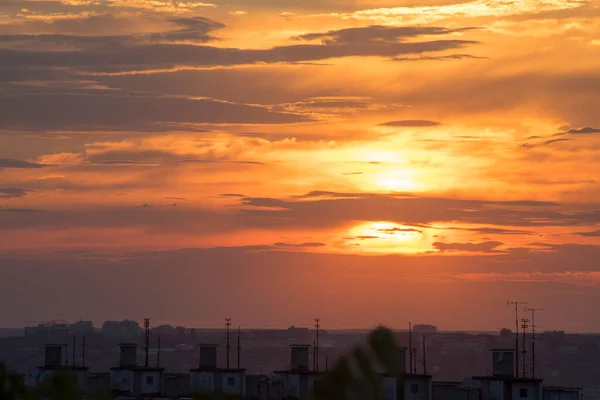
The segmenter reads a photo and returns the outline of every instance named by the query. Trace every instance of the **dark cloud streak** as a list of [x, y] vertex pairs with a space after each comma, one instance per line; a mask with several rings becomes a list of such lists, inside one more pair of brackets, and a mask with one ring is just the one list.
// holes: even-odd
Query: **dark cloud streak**
[[0, 198], [8, 199], [24, 197], [28, 192], [27, 190], [18, 188], [6, 188], [4, 189], [0, 188]]
[[427, 35], [447, 35], [457, 31], [461, 31], [474, 28], [469, 28], [457, 30], [453, 30], [441, 27], [397, 27], [389, 26], [373, 25], [367, 27], [349, 28], [338, 30], [334, 30], [322, 33], [310, 33], [297, 36], [292, 39], [302, 41], [321, 40], [322, 44], [331, 45], [348, 44], [352, 45], [363, 44], [375, 44], [384, 42], [393, 43], [400, 41], [404, 39]]
[[428, 197], [395, 196], [365, 193], [353, 194], [328, 193], [324, 192], [311, 194], [291, 199], [261, 198], [244, 198], [241, 202], [242, 210], [249, 223], [266, 226], [291, 225], [306, 227], [330, 227], [343, 225], [349, 221], [388, 221], [413, 226], [438, 222], [456, 222], [513, 227], [570, 226], [578, 226], [600, 222], [600, 204], [590, 205], [584, 209], [570, 210], [568, 205], [559, 203], [528, 201], [491, 201]]
[[502, 242], [492, 241], [476, 243], [450, 243], [436, 242], [432, 245], [439, 250], [446, 252], [447, 251], [457, 251], [474, 252], [478, 252], [491, 253], [496, 252], [496, 248], [503, 245]]
[[[44, 94], [0, 94], [0, 128], [23, 129], [83, 129], [106, 130], [124, 129], [144, 131], [169, 130], [169, 122], [174, 121], [181, 123], [258, 123], [269, 124], [303, 122], [310, 121], [308, 117], [297, 114], [272, 112], [266, 108], [241, 104], [228, 103], [204, 99], [200, 100], [183, 98], [149, 97], [126, 95], [53, 94], [51, 92]], [[18, 168], [34, 167], [34, 164], [0, 159], [0, 168], [9, 165]]]
[[[0, 169], [5, 168], [15, 168], [29, 169], [42, 168], [47, 166], [47, 165], [29, 162], [20, 160], [12, 159], [0, 158]], [[0, 109], [0, 115], [2, 112]]]

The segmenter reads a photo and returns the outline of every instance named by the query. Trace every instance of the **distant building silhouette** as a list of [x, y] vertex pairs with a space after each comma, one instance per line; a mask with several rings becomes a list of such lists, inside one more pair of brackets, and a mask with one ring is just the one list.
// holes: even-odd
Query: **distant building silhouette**
[[433, 325], [425, 324], [417, 324], [413, 326], [413, 332], [416, 333], [424, 333], [426, 334], [431, 333], [435, 333], [439, 332], [437, 326]]
[[135, 321], [127, 320], [122, 321], [106, 321], [103, 323], [102, 330], [103, 335], [107, 337], [135, 337], [141, 335], [141, 329], [139, 323]]

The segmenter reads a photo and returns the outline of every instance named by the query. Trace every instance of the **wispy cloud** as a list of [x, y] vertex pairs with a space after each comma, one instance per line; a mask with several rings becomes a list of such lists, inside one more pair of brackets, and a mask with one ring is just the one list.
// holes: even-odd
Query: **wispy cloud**
[[585, 4], [578, 0], [544, 0], [532, 2], [525, 0], [515, 0], [500, 2], [489, 0], [476, 0], [474, 1], [444, 5], [382, 8], [361, 10], [351, 13], [342, 14], [342, 18], [399, 23], [425, 23], [447, 18], [464, 18], [487, 17], [491, 16], [500, 17], [536, 12], [572, 9], [580, 7]]
[[163, 13], [184, 13], [193, 11], [200, 8], [216, 8], [217, 4], [195, 0], [187, 0], [189, 1], [181, 0], [103, 0], [109, 5], [113, 7], [128, 8], [134, 8]]
[[282, 242], [278, 242], [274, 244], [275, 247], [288, 248], [314, 248], [323, 247], [327, 245], [325, 243], [313, 242], [307, 242], [303, 243], [293, 244]]
[[429, 127], [438, 126], [442, 124], [436, 121], [424, 120], [399, 120], [397, 121], [391, 121], [379, 124], [379, 126], [391, 127]]
[[536, 272], [482, 273], [460, 274], [452, 277], [451, 279], [456, 279], [477, 282], [524, 282], [547, 283], [553, 282], [567, 284], [571, 284], [579, 286], [600, 286], [600, 272], [592, 271], [574, 271], [572, 272], [564, 272], [548, 273]]

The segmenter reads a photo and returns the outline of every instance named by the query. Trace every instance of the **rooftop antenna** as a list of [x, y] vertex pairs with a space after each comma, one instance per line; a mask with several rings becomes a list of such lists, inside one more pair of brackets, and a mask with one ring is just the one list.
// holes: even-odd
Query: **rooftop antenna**
[[516, 344], [516, 377], [519, 377], [519, 329], [518, 306], [521, 305], [526, 305], [527, 303], [528, 302], [510, 301], [511, 300], [507, 301], [507, 306], [514, 305], [515, 309], [515, 322], [516, 332], [515, 336]]
[[317, 341], [313, 340], [313, 345], [312, 349], [313, 353], [313, 370], [316, 370], [316, 342]]
[[427, 375], [426, 360], [426, 336], [424, 333], [422, 336], [422, 342], [423, 360], [423, 375]]
[[319, 372], [319, 338], [320, 320], [319, 318], [315, 318], [316, 337], [315, 352], [315, 371]]
[[226, 331], [226, 335], [227, 341], [226, 345], [227, 355], [227, 369], [231, 368], [230, 367], [230, 334], [231, 318], [227, 318], [225, 319]]
[[148, 367], [149, 365], [149, 349], [150, 329], [150, 319], [148, 318], [144, 318], [145, 338], [145, 366]]
[[238, 326], [237, 339], [237, 368], [240, 369], [240, 365], [241, 365], [240, 361], [241, 355], [241, 330], [240, 326]]
[[412, 374], [417, 374], [417, 366], [418, 362], [417, 357], [417, 348], [415, 347], [412, 349], [413, 353], [414, 365]]
[[157, 367], [160, 368], [160, 364], [161, 346], [161, 339], [159, 335], [158, 339], [157, 350]]
[[523, 338], [522, 349], [522, 355], [523, 377], [527, 377], [526, 360], [527, 351], [526, 346], [526, 333], [527, 331], [529, 319], [525, 318], [520, 319], [522, 323], [521, 325]]
[[531, 324], [532, 332], [532, 342], [531, 346], [532, 352], [531, 362], [532, 362], [531, 366], [532, 374], [532, 378], [535, 378], [535, 365], [536, 361], [535, 352], [535, 335], [536, 331], [535, 318], [535, 312], [538, 311], [546, 311], [545, 309], [541, 308], [525, 308], [524, 311], [527, 312], [531, 312], [532, 316]]
[[412, 374], [413, 372], [413, 358], [412, 339], [412, 324], [413, 323], [409, 322], [409, 373]]

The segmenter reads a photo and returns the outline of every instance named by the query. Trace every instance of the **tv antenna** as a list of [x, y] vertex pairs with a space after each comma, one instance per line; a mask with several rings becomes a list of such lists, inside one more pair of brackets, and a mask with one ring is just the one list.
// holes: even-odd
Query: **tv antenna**
[[514, 305], [515, 313], [515, 326], [516, 330], [515, 335], [516, 347], [515, 352], [516, 350], [516, 377], [519, 377], [519, 348], [520, 350], [519, 343], [519, 327], [518, 306], [520, 305], [524, 305], [528, 304], [527, 302], [513, 301], [508, 300], [510, 301], [507, 301], [507, 306]]
[[412, 324], [413, 323], [409, 322], [409, 373], [412, 374], [413, 372], [413, 357], [412, 338]]
[[145, 338], [145, 366], [148, 367], [149, 365], [149, 349], [150, 329], [150, 319], [148, 318], [144, 318]]
[[422, 349], [423, 355], [422, 353], [423, 359], [423, 375], [427, 375], [426, 358], [426, 335], [424, 332], [422, 335]]
[[531, 312], [532, 316], [531, 322], [532, 334], [532, 342], [531, 346], [532, 350], [532, 359], [531, 357], [532, 363], [531, 367], [532, 373], [532, 378], [535, 378], [535, 365], [536, 361], [535, 352], [535, 336], [536, 330], [535, 319], [535, 315], [536, 311], [546, 311], [545, 309], [541, 308], [525, 308], [524, 311], [527, 312]]
[[319, 337], [320, 321], [319, 317], [314, 319], [315, 323], [316, 332], [315, 351], [315, 371], [319, 372]]
[[238, 326], [237, 337], [237, 368], [240, 369], [241, 348], [241, 328], [242, 327]]
[[527, 373], [526, 364], [527, 349], [526, 348], [526, 333], [527, 331], [529, 319], [525, 318], [521, 318], [521, 325], [523, 338], [522, 349], [522, 363], [523, 377], [526, 377]]
[[231, 318], [227, 318], [225, 319], [226, 331], [226, 337], [227, 343], [226, 341], [227, 361], [227, 369], [231, 368], [230, 367], [230, 334]]

